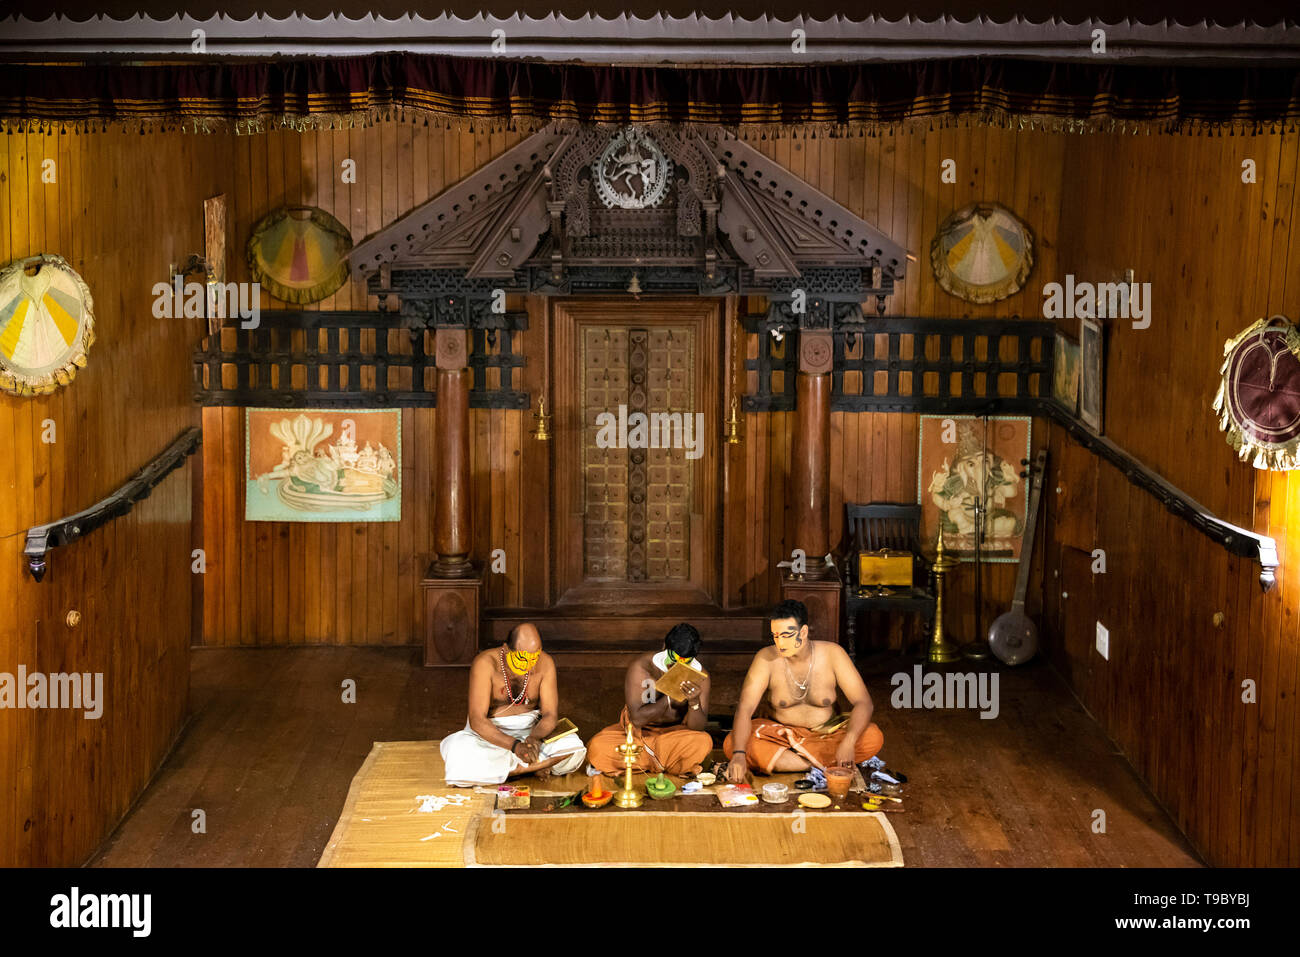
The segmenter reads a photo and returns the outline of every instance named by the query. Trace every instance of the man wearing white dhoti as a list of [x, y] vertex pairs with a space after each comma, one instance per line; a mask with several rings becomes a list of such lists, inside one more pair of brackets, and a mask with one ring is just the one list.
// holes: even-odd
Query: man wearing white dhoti
[[502, 783], [508, 778], [532, 773], [544, 778], [552, 774], [568, 774], [583, 766], [587, 751], [576, 733], [546, 744], [546, 740], [558, 723], [558, 682], [554, 660], [543, 651], [540, 636], [533, 624], [516, 625], [503, 646], [479, 653], [470, 667], [469, 714], [466, 728], [443, 739], [440, 748], [445, 764], [446, 783], [455, 786]]

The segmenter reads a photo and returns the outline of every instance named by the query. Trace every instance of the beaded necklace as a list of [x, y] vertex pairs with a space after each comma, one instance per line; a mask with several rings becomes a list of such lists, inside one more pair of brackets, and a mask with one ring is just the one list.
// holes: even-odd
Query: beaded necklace
[[500, 654], [500, 664], [504, 682], [504, 694], [509, 700], [512, 706], [517, 705], [525, 699], [529, 681], [531, 677], [531, 669], [525, 676], [523, 687], [518, 697], [512, 696], [510, 677], [506, 665], [506, 652], [503, 645]]
[[799, 693], [795, 697], [795, 701], [800, 701], [807, 697], [812, 672], [815, 664], [816, 647], [814, 642], [811, 651], [811, 657], [807, 672], [804, 681], [800, 682], [795, 678], [793, 670], [789, 662], [789, 658], [783, 658], [789, 680], [794, 687], [799, 689]]

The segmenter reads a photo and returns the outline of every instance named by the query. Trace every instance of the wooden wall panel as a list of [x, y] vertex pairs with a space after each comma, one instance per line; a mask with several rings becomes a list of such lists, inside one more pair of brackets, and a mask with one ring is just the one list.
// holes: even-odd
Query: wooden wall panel
[[[226, 556], [205, 584], [205, 644], [373, 643], [396, 644], [420, 642], [420, 581], [431, 559], [433, 410], [406, 410], [403, 421], [403, 522], [313, 525], [243, 522], [243, 410], [210, 409], [204, 420], [205, 436], [221, 424], [220, 456], [213, 450], [206, 460], [205, 479], [221, 490], [220, 527], [206, 532]], [[280, 205], [317, 205], [335, 215], [358, 240], [436, 194], [520, 139], [516, 134], [496, 134], [489, 145], [476, 144], [472, 135], [396, 123], [343, 131], [290, 132], [238, 137], [234, 154], [235, 197], [231, 207], [232, 279], [250, 280], [242, 246], [257, 221]], [[474, 474], [491, 487], [518, 489], [517, 458], [524, 413], [475, 411], [472, 416]], [[479, 517], [475, 530], [475, 560], [485, 560], [495, 542], [517, 539], [519, 522], [499, 512]], [[360, 282], [351, 281], [311, 309], [376, 309], [378, 304]], [[488, 581], [489, 601], [520, 604], [520, 563], [513, 560], [514, 578]], [[263, 311], [287, 307], [263, 292]]]
[[[1116, 469], [1076, 450], [1059, 432], [1052, 440], [1066, 495], [1050, 497], [1045, 636], [1049, 657], [1201, 853], [1211, 864], [1293, 866], [1300, 862], [1300, 829], [1295, 823], [1300, 764], [1295, 761], [1297, 660], [1296, 625], [1300, 602], [1297, 536], [1288, 534], [1300, 520], [1300, 502], [1294, 474], [1259, 472], [1239, 461], [1224, 440], [1211, 409], [1224, 341], [1256, 318], [1279, 312], [1300, 316], [1300, 234], [1293, 227], [1300, 198], [1294, 188], [1300, 137], [1289, 134], [1226, 138], [1101, 136], [1082, 138], [1066, 157], [1061, 222], [1061, 268], [1084, 278], [1116, 279], [1127, 267], [1153, 286], [1152, 325], [1143, 330], [1121, 321], [1109, 324], [1106, 430], [1112, 439], [1222, 517], [1277, 538], [1282, 564], [1277, 588], [1265, 596], [1257, 584], [1258, 566], [1229, 555], [1127, 482]], [[1089, 531], [1078, 518], [1078, 490], [1096, 502], [1095, 526]], [[1093, 650], [1097, 620], [1111, 628], [1109, 662]], [[1105, 550], [1107, 573], [1093, 575], [1093, 555], [1083, 547]], [[1256, 161], [1257, 183], [1242, 183], [1242, 161]], [[1242, 702], [1244, 680], [1256, 685], [1257, 703]]]
[[[1031, 615], [1042, 600], [1046, 653], [1208, 859], [1216, 863], [1297, 863], [1295, 713], [1299, 536], [1288, 536], [1300, 506], [1291, 476], [1262, 475], [1236, 461], [1209, 413], [1223, 340], [1261, 314], [1300, 314], [1295, 182], [1300, 146], [1295, 134], [1246, 137], [1074, 136], [1033, 131], [957, 128], [901, 131], [864, 139], [757, 140], [753, 144], [887, 231], [917, 257], [889, 308], [891, 314], [981, 317], [1040, 314], [1043, 283], [1065, 279], [1115, 280], [1129, 267], [1154, 287], [1152, 327], [1111, 324], [1106, 429], [1114, 440], [1225, 518], [1274, 534], [1284, 552], [1281, 584], [1270, 596], [1259, 594], [1252, 568], [1216, 549], [1103, 464], [1096, 477], [1096, 544], [1108, 551], [1109, 573], [1092, 576], [1090, 555], [1059, 540], [1052, 483], [1048, 483], [1048, 588], [1031, 588]], [[0, 437], [21, 451], [4, 471], [4, 542], [20, 550], [19, 529], [92, 502], [129, 475], [187, 423], [203, 422], [204, 640], [212, 644], [413, 643], [420, 637], [418, 581], [430, 557], [433, 411], [405, 414], [401, 525], [245, 525], [242, 521], [242, 412], [189, 406], [187, 355], [198, 330], [149, 319], [147, 288], [137, 283], [201, 247], [201, 199], [219, 191], [230, 197], [231, 279], [248, 280], [241, 246], [256, 220], [284, 202], [321, 204], [361, 238], [519, 141], [516, 133], [481, 136], [395, 123], [365, 129], [241, 137], [153, 137], [147, 151], [127, 135], [0, 137], [0, 254], [5, 260], [42, 249], [69, 251], [95, 290], [102, 336], [75, 386], [43, 400], [0, 400]], [[0, 861], [75, 862], [120, 812], [164, 751], [183, 712], [187, 623], [188, 568], [189, 484], [182, 472], [130, 517], [55, 557], [49, 582], [36, 587], [17, 574], [18, 561], [0, 564], [0, 586], [15, 597], [17, 628], [4, 633], [2, 670], [22, 662], [88, 668], [113, 649], [111, 695], [132, 701], [130, 737], [32, 712], [0, 715]], [[474, 411], [475, 560], [505, 548], [508, 572], [487, 578], [489, 606], [534, 606], [548, 602], [550, 532], [536, 516], [549, 488], [551, 451], [528, 436], [534, 419], [525, 412]], [[732, 530], [726, 582], [731, 605], [762, 605], [777, 596], [776, 568], [792, 539], [786, 500], [793, 415], [745, 414], [745, 444], [729, 452]], [[930, 238], [948, 212], [975, 199], [1002, 200], [1027, 220], [1037, 239], [1035, 271], [1024, 291], [996, 305], [963, 304], [937, 288], [927, 263]], [[915, 500], [916, 416], [836, 413], [832, 420], [832, 535], [839, 536], [843, 502], [876, 499]], [[968, 565], [954, 577], [953, 630], [974, 636], [973, 598]], [[1007, 604], [1015, 567], [994, 565], [985, 579], [985, 621]], [[362, 285], [349, 282], [319, 308], [373, 308]], [[1091, 649], [1095, 619], [1114, 622], [1112, 659], [1103, 663]], [[1035, 443], [1052, 442], [1057, 463], [1076, 461], [1040, 421]], [[39, 443], [40, 423], [49, 416], [61, 424], [59, 444]], [[39, 158], [59, 158], [59, 182], [41, 184]], [[80, 632], [68, 633], [61, 616], [75, 605], [87, 616]], [[534, 357], [549, 332], [536, 322], [524, 339]], [[1244, 678], [1258, 683], [1258, 705], [1239, 703]], [[534, 395], [548, 380], [537, 364], [524, 374]], [[109, 775], [89, 792], [83, 759]], [[1241, 184], [1241, 160], [1255, 159], [1258, 183]], [[956, 183], [941, 182], [941, 163], [956, 161]], [[1066, 485], [1089, 477], [1062, 471]], [[355, 183], [340, 174], [354, 160]]]
[[[423, 598], [419, 586], [432, 555], [431, 488], [434, 409], [402, 410], [402, 521], [374, 530], [371, 523], [333, 523], [320, 525], [314, 550], [301, 548], [311, 527], [305, 523], [244, 523], [245, 409], [213, 408], [204, 410], [204, 430], [222, 440], [204, 447], [204, 482], [209, 514], [218, 511], [211, 499], [230, 503], [219, 512], [224, 525], [219, 536], [209, 532], [209, 572], [205, 580], [205, 642], [213, 644], [402, 644], [418, 632]], [[275, 586], [284, 590], [278, 597], [272, 594], [273, 562], [293, 563], [301, 572], [282, 576]], [[285, 546], [268, 560], [261, 551], [267, 541]], [[252, 602], [251, 615], [239, 607], [241, 600]], [[276, 617], [277, 607], [285, 609], [284, 617]], [[290, 621], [289, 609], [300, 620]]]
[[[1060, 134], [955, 129], [901, 132], [866, 139], [753, 139], [754, 145], [885, 230], [918, 257], [888, 308], [891, 314], [979, 317], [1039, 314], [1039, 276], [1056, 274], [1055, 234], [1064, 157], [1072, 138]], [[432, 556], [428, 535], [431, 417], [417, 413], [418, 430], [405, 436], [403, 523], [399, 527], [339, 526], [239, 529], [242, 502], [235, 498], [223, 510], [222, 540], [237, 542], [242, 561], [225, 564], [204, 602], [226, 605], [204, 613], [205, 641], [212, 644], [322, 642], [419, 643], [419, 611], [415, 587]], [[338, 216], [357, 240], [452, 184], [519, 141], [517, 133], [481, 135], [400, 124], [383, 124], [368, 129], [240, 137], [235, 155], [237, 191], [231, 231], [238, 247], [257, 219], [282, 202], [314, 202]], [[531, 520], [547, 506], [552, 457], [546, 444], [531, 439], [534, 416], [519, 411], [473, 411], [471, 425], [475, 488], [474, 559], [486, 562], [496, 547], [507, 551], [506, 574], [487, 576], [484, 598], [486, 607], [539, 607], [552, 601], [549, 523]], [[778, 597], [777, 562], [788, 559], [791, 533], [786, 502], [793, 415], [744, 414], [745, 444], [729, 456], [737, 475], [730, 512], [743, 517], [743, 542], [728, 551], [728, 605], [765, 605]], [[955, 300], [936, 286], [928, 264], [929, 240], [941, 219], [969, 201], [998, 198], [1023, 214], [1039, 237], [1036, 272], [1027, 289], [1001, 304], [975, 305]], [[916, 500], [917, 416], [835, 413], [832, 418], [832, 538], [840, 536], [844, 501]], [[533, 326], [523, 343], [534, 364], [524, 374], [534, 398], [547, 375], [538, 352], [546, 337], [544, 307], [530, 299], [511, 306], [531, 310]], [[973, 577], [968, 564], [952, 576], [954, 629], [975, 636]], [[984, 625], [1008, 604], [1014, 580], [1014, 565], [986, 565]], [[228, 498], [238, 495], [241, 447], [224, 450], [223, 477], [206, 470]], [[348, 283], [319, 309], [376, 308], [360, 283]], [[243, 442], [238, 419], [221, 410], [226, 444]], [[941, 162], [956, 159], [957, 183], [942, 183]], [[896, 628], [869, 641], [897, 646], [903, 633]], [[341, 163], [356, 161], [356, 183], [343, 182]], [[290, 592], [276, 605], [277, 580]], [[757, 300], [738, 304], [741, 311], [760, 308]], [[280, 305], [263, 297], [266, 310]]]
[[[229, 137], [147, 137], [122, 133], [44, 135], [32, 133], [0, 136], [0, 263], [40, 252], [60, 253], [82, 274], [93, 293], [97, 340], [73, 384], [48, 397], [0, 400], [0, 543], [0, 589], [7, 601], [0, 623], [0, 671], [103, 673], [105, 709], [97, 721], [67, 710], [0, 710], [0, 865], [79, 865], [120, 819], [170, 749], [186, 714], [191, 629], [191, 477], [195, 459], [170, 476], [129, 515], [52, 554], [44, 583], [31, 582], [21, 556], [25, 528], [74, 513], [110, 493], [201, 417], [192, 402], [188, 358], [201, 333], [201, 320], [154, 318], [152, 284], [168, 280], [168, 266], [203, 250], [203, 199], [227, 190]], [[57, 442], [42, 442], [42, 423], [53, 420]], [[53, 183], [41, 180], [44, 160], [56, 160]], [[64, 622], [71, 609], [83, 616], [75, 629]]]
[[[803, 175], [813, 185], [884, 230], [914, 256], [904, 281], [887, 304], [886, 315], [980, 318], [1041, 315], [1041, 284], [1057, 277], [1059, 203], [1065, 171], [1062, 162], [1073, 139], [1061, 134], [993, 129], [952, 129], [937, 131], [911, 130], [855, 140], [752, 139], [749, 144]], [[1036, 264], [1025, 289], [997, 304], [973, 304], [954, 298], [938, 287], [929, 264], [929, 244], [938, 226], [953, 210], [980, 200], [996, 200], [1009, 206], [1028, 222], [1036, 238]], [[831, 481], [832, 541], [842, 535], [844, 502], [917, 501], [918, 415], [874, 413], [833, 413], [832, 418]], [[962, 641], [973, 639], [1008, 606], [1014, 587], [1016, 565], [987, 563], [983, 568], [981, 627], [976, 628], [973, 564], [965, 563], [950, 576], [949, 625]], [[761, 605], [776, 599], [775, 562], [789, 558], [784, 513], [784, 488], [765, 483], [751, 486], [751, 500], [768, 503], [767, 511], [756, 516], [766, 547], [749, 547], [746, 553], [750, 585], [739, 603]], [[773, 469], [778, 486], [787, 471], [793, 416], [748, 414], [749, 431], [766, 426], [781, 452], [768, 453], [766, 444], [755, 453]], [[904, 634], [895, 623], [888, 635], [865, 636], [867, 645], [901, 647]], [[1034, 421], [1034, 450], [1047, 441], [1046, 422]], [[955, 161], [956, 182], [943, 183], [942, 163], [949, 158]], [[1036, 610], [1040, 572], [1036, 572], [1030, 586], [1030, 611]]]

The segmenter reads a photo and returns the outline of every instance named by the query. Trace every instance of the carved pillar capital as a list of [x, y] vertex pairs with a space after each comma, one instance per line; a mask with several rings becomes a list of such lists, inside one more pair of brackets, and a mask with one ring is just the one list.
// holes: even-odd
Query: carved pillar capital
[[440, 370], [459, 371], [467, 368], [468, 360], [468, 329], [442, 326], [435, 331], [435, 356], [436, 368]]
[[812, 375], [830, 374], [833, 367], [833, 344], [831, 330], [805, 330], [800, 333], [799, 342], [799, 372]]

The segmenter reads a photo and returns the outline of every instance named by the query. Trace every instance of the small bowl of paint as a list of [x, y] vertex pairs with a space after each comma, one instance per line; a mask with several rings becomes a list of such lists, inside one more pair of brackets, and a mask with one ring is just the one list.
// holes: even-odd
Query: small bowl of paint
[[789, 789], [786, 784], [773, 782], [763, 785], [761, 793], [762, 798], [765, 803], [776, 804], [782, 804], [787, 802], [789, 798]]
[[716, 783], [716, 775], [708, 772], [704, 772], [697, 775], [695, 779], [702, 787], [709, 787]]
[[671, 797], [677, 790], [676, 785], [662, 773], [656, 777], [648, 777], [646, 781], [647, 794], [654, 799], [665, 799]]

